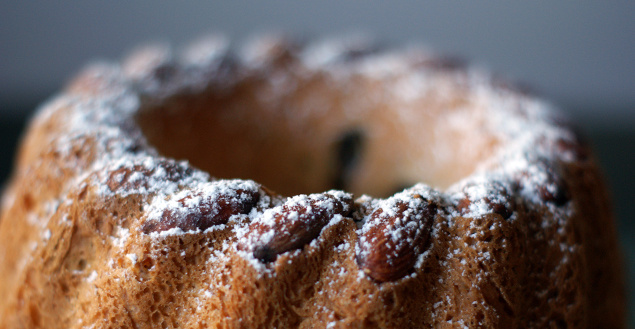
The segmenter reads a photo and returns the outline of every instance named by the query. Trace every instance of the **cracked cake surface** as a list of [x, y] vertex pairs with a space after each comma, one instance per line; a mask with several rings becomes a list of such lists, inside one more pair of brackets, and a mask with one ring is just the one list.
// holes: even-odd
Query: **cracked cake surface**
[[624, 327], [624, 301], [619, 254], [608, 197], [592, 155], [552, 105], [478, 68], [436, 55], [422, 48], [379, 49], [366, 40], [342, 38], [303, 43], [276, 36], [262, 36], [235, 48], [225, 37], [214, 35], [176, 51], [165, 45], [143, 46], [120, 63], [96, 63], [87, 67], [66, 89], [39, 108], [22, 142], [12, 180], [3, 193], [0, 241], [0, 328], [241, 328], [604, 327]]

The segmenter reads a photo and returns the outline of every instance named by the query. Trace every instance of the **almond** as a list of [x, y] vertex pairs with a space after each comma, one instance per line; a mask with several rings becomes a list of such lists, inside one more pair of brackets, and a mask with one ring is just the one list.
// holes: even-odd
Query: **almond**
[[[536, 162], [536, 168], [542, 175], [531, 174], [527, 172], [520, 174], [518, 185], [522, 188], [529, 188], [534, 190], [540, 198], [543, 201], [555, 204], [557, 206], [564, 206], [571, 198], [571, 194], [562, 176], [561, 167], [558, 163], [552, 160], [544, 159], [538, 159]], [[535, 180], [535, 177], [541, 177], [541, 180]]]
[[562, 139], [557, 140], [556, 145], [559, 152], [568, 153], [575, 159], [583, 163], [587, 161], [591, 158], [591, 153], [588, 146], [578, 137], [577, 136], [574, 140]]
[[417, 260], [418, 256], [422, 253], [429, 238], [431, 228], [437, 207], [435, 203], [430, 202], [415, 192], [404, 199], [402, 193], [388, 199], [372, 212], [362, 227], [358, 243], [359, 249], [357, 260], [360, 267], [367, 275], [379, 282], [393, 281], [401, 278], [411, 271]]
[[486, 197], [484, 200], [492, 210], [495, 213], [501, 215], [503, 219], [507, 219], [511, 217], [516, 207], [515, 200], [507, 195], [501, 195], [499, 200], [491, 199]]
[[107, 172], [107, 177], [105, 182], [109, 189], [114, 192], [119, 191], [143, 188], [148, 189], [151, 184], [151, 179], [153, 175], [159, 175], [153, 179], [160, 179], [164, 181], [177, 182], [185, 177], [192, 175], [192, 169], [184, 166], [177, 162], [169, 160], [161, 160], [153, 167], [149, 168], [141, 164], [137, 164], [130, 167], [123, 167]]
[[470, 213], [472, 204], [483, 202], [491, 212], [499, 215], [504, 219], [509, 219], [516, 209], [516, 204], [514, 198], [509, 193], [507, 188], [502, 184], [495, 182], [491, 182], [481, 187], [487, 191], [486, 196], [476, 194], [470, 192], [470, 188], [475, 186], [469, 186], [463, 190], [465, 197], [459, 200], [456, 208], [463, 216]]
[[558, 206], [562, 206], [568, 202], [570, 198], [570, 195], [565, 183], [561, 176], [556, 173], [552, 167], [548, 167], [546, 171], [547, 175], [547, 179], [545, 183], [537, 187], [538, 194], [543, 201], [549, 202], [553, 203]]
[[[180, 197], [176, 200], [175, 206], [163, 208], [160, 218], [149, 220], [143, 224], [142, 229], [144, 233], [159, 232], [168, 230], [174, 228], [179, 228], [184, 231], [200, 230], [204, 230], [212, 226], [227, 223], [230, 217], [234, 215], [245, 214], [249, 213], [254, 206], [258, 203], [260, 196], [258, 189], [238, 188], [234, 186], [224, 186], [216, 192], [211, 194], [207, 194], [201, 191], [191, 191]], [[212, 184], [222, 185], [225, 182], [219, 181]]]
[[540, 198], [544, 201], [553, 203], [558, 206], [562, 206], [568, 202], [570, 198], [570, 194], [561, 173], [559, 165], [553, 161], [544, 160], [539, 162], [539, 166], [546, 175], [546, 180], [537, 188]]
[[281, 206], [267, 209], [262, 216], [253, 221], [250, 225], [247, 239], [250, 245], [243, 248], [252, 250], [254, 257], [264, 262], [270, 262], [275, 260], [279, 254], [300, 248], [309, 243], [318, 236], [324, 226], [337, 214], [347, 216], [352, 209], [353, 198], [351, 194], [338, 191], [330, 191], [321, 194], [301, 195], [289, 199]]

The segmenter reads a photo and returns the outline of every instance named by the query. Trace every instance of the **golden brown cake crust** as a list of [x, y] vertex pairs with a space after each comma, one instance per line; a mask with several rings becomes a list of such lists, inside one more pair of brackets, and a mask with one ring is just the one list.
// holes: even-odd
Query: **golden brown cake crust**
[[[0, 229], [0, 328], [421, 328], [425, 327], [570, 328], [624, 328], [624, 294], [616, 235], [606, 190], [591, 155], [546, 103], [498, 82], [484, 71], [442, 60], [420, 49], [375, 52], [359, 41], [339, 40], [299, 46], [279, 38], [259, 38], [235, 54], [219, 36], [197, 42], [177, 56], [164, 47], [143, 48], [121, 64], [97, 64], [86, 69], [62, 94], [41, 107], [22, 143], [13, 177], [3, 196]], [[255, 180], [229, 179], [242, 175]]]

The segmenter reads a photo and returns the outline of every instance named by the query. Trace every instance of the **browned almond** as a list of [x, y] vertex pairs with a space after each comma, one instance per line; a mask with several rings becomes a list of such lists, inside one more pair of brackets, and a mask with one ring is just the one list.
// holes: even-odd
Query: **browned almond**
[[508, 219], [513, 213], [516, 207], [514, 199], [509, 197], [506, 195], [499, 200], [494, 199], [486, 198], [484, 200], [492, 210], [495, 213], [501, 215], [503, 219]]
[[591, 153], [585, 142], [581, 142], [579, 138], [576, 138], [576, 140], [559, 139], [556, 143], [559, 152], [568, 152], [574, 156], [577, 161], [583, 162], [587, 161], [591, 157]]
[[353, 198], [351, 194], [338, 191], [331, 191], [321, 194], [301, 195], [288, 199], [283, 205], [266, 210], [261, 217], [253, 221], [250, 225], [247, 240], [250, 245], [244, 248], [252, 250], [254, 257], [264, 262], [270, 262], [275, 260], [279, 254], [300, 248], [309, 243], [318, 236], [322, 228], [337, 214], [347, 216], [352, 209]]
[[474, 202], [482, 200], [493, 213], [501, 215], [504, 219], [508, 219], [516, 209], [516, 204], [514, 198], [510, 196], [506, 188], [502, 185], [498, 183], [491, 183], [487, 185], [488, 192], [488, 196], [481, 199], [470, 199], [469, 193], [457, 203], [456, 209], [463, 215], [470, 213], [470, 205]]
[[564, 180], [562, 177], [558, 164], [553, 161], [543, 160], [538, 163], [539, 167], [543, 170], [547, 178], [544, 183], [537, 187], [538, 193], [542, 200], [553, 203], [559, 206], [566, 204], [570, 200], [570, 195]]
[[[157, 163], [155, 167], [149, 168], [139, 164], [128, 167], [123, 167], [107, 172], [106, 185], [114, 192], [120, 190], [126, 190], [142, 188], [148, 188], [151, 183], [151, 177], [154, 175], [160, 175], [152, 179], [160, 179], [164, 181], [178, 182], [179, 180], [192, 174], [192, 169], [183, 166], [177, 162], [170, 160], [162, 160]], [[130, 180], [133, 174], [140, 174], [142, 178]]]
[[[493, 213], [498, 214], [504, 219], [508, 219], [512, 215], [515, 208], [515, 201], [511, 198], [506, 198], [501, 200], [495, 199], [491, 199], [487, 197], [482, 200], [487, 204], [488, 207]], [[472, 202], [467, 197], [460, 200], [456, 208], [461, 214], [465, 214], [469, 213], [469, 207]]]
[[459, 201], [457, 206], [456, 208], [461, 214], [465, 214], [469, 212], [469, 207], [471, 204], [471, 202], [469, 198], [467, 196]]
[[570, 198], [570, 194], [564, 181], [561, 176], [556, 173], [552, 168], [547, 168], [547, 179], [545, 183], [541, 185], [537, 188], [540, 198], [544, 201], [553, 203], [558, 206], [562, 206], [568, 202]]
[[534, 181], [535, 175], [525, 172], [519, 175], [518, 183], [521, 188], [526, 188], [528, 187], [535, 190], [541, 200], [560, 206], [564, 205], [570, 200], [571, 196], [570, 192], [562, 176], [559, 164], [556, 162], [545, 159], [538, 159], [536, 162], [536, 166], [541, 173], [544, 174], [544, 178], [540, 181]]
[[[260, 196], [258, 189], [239, 188], [235, 188], [231, 186], [227, 186], [214, 193], [209, 194], [199, 191], [194, 191], [178, 199], [176, 203], [176, 207], [170, 207], [163, 210], [160, 218], [147, 221], [143, 224], [142, 229], [144, 233], [159, 232], [168, 230], [174, 228], [179, 228], [185, 231], [200, 230], [204, 230], [212, 226], [228, 223], [230, 216], [249, 213], [254, 206], [258, 203]], [[212, 183], [222, 185], [223, 181]]]
[[402, 278], [411, 271], [417, 260], [418, 256], [422, 253], [429, 238], [431, 228], [437, 207], [435, 204], [425, 199], [419, 194], [412, 194], [409, 199], [392, 197], [388, 199], [378, 208], [372, 212], [362, 227], [358, 242], [359, 246], [359, 252], [357, 256], [357, 260], [360, 267], [368, 276], [379, 282], [393, 281]]

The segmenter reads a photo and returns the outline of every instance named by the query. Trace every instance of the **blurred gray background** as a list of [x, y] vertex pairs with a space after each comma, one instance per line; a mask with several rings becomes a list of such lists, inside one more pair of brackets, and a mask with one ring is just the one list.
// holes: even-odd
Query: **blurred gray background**
[[263, 29], [283, 31], [304, 36], [339, 34], [352, 31], [367, 32], [386, 43], [423, 42], [445, 52], [465, 57], [529, 84], [570, 111], [581, 121], [591, 121], [605, 127], [628, 129], [635, 123], [635, 3], [631, 1], [568, 1], [558, 2], [538, 0], [518, 2], [499, 1], [244, 1], [153, 1], [92, 2], [80, 1], [6, 1], [0, 2], [0, 103], [21, 103], [26, 99], [43, 98], [56, 90], [85, 63], [94, 58], [118, 59], [125, 52], [140, 42], [151, 40], [169, 40], [178, 45], [209, 31], [221, 31], [234, 38], [240, 38]]
[[[75, 1], [1, 1], [0, 9], [0, 182], [7, 177], [18, 137], [29, 115], [37, 105], [57, 91], [87, 62], [96, 58], [116, 60], [139, 43], [168, 40], [177, 46], [208, 32], [222, 32], [235, 39], [243, 39], [256, 31], [280, 31], [299, 36], [330, 36], [350, 32], [365, 32], [386, 44], [423, 43], [443, 52], [463, 57], [527, 84], [568, 112], [594, 147], [611, 188], [631, 282], [635, 271], [635, 213], [631, 210], [635, 201], [635, 1], [568, 1], [556, 2], [543, 0], [523, 1], [306, 1], [168, 1], [162, 0], [91, 2]], [[631, 305], [631, 326], [635, 328], [635, 308]]]

